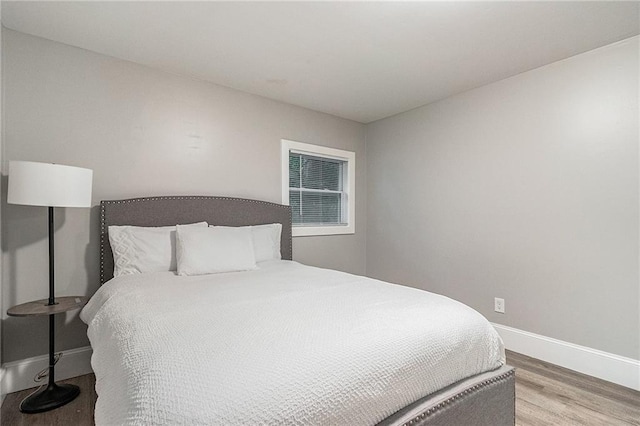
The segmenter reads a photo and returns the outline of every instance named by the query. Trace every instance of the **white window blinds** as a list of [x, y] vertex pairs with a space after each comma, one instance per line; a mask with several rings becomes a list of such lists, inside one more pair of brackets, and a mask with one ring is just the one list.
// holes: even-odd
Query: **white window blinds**
[[289, 155], [289, 203], [292, 209], [292, 219], [294, 225], [345, 225], [347, 220], [346, 213], [347, 203], [344, 185], [344, 178], [347, 161], [298, 153], [291, 151]]

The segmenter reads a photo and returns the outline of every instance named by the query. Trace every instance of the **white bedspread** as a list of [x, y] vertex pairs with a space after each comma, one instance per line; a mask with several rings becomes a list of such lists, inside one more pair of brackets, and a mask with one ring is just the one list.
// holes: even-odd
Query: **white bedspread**
[[88, 333], [93, 349], [92, 364], [96, 377], [97, 400], [94, 417], [98, 425], [150, 424], [212, 425], [286, 424], [295, 425], [373, 425], [405, 406], [456, 381], [498, 367], [505, 363], [502, 341], [484, 316], [454, 300], [424, 291], [334, 271], [310, 267], [289, 261], [273, 261], [260, 264], [260, 270], [181, 278], [170, 272], [123, 276], [104, 284], [81, 312], [81, 317], [89, 326]]

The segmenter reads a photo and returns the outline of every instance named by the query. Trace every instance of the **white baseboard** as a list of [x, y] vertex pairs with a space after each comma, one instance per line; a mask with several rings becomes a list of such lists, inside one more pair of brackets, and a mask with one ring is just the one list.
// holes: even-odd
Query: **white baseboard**
[[633, 359], [582, 346], [498, 324], [491, 323], [502, 338], [507, 349], [582, 373], [640, 391], [640, 360]]
[[[16, 361], [6, 363], [1, 367], [4, 372], [1, 379], [0, 392], [3, 396], [9, 393], [18, 391], [38, 386], [44, 382], [37, 383], [33, 380], [36, 375], [48, 366], [48, 354]], [[91, 362], [92, 348], [88, 346], [65, 351], [61, 351], [63, 355], [55, 366], [55, 380], [57, 381], [92, 373]]]
[[6, 394], [2, 389], [2, 387], [1, 385], [3, 382], [4, 377], [5, 373], [5, 369], [4, 367], [0, 367], [0, 407], [4, 401]]

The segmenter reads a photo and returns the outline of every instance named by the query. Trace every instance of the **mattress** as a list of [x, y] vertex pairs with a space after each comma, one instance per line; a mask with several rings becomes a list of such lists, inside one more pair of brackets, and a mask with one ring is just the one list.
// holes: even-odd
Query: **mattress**
[[171, 272], [122, 276], [108, 281], [97, 291], [81, 313], [93, 348], [92, 363], [96, 378], [95, 424], [158, 424], [211, 425], [215, 424], [364, 425], [378, 423], [407, 405], [467, 377], [498, 368], [505, 363], [502, 340], [484, 317], [466, 305], [440, 295], [340, 272], [306, 266], [292, 261], [261, 262], [259, 270], [188, 277], [180, 277]]

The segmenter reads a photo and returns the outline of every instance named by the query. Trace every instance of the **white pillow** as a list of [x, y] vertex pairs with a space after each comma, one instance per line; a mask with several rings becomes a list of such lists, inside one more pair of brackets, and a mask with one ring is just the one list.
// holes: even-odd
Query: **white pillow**
[[[114, 259], [114, 277], [124, 275], [166, 271], [175, 271], [177, 266], [176, 255], [176, 226], [156, 227], [122, 226], [109, 226], [108, 233]], [[183, 226], [200, 228], [209, 226], [206, 221]]]
[[[249, 226], [239, 227], [242, 228], [248, 228], [251, 230], [255, 257], [256, 262], [261, 262], [269, 260], [281, 260], [281, 253], [280, 249], [281, 245], [281, 241], [282, 223], [274, 223], [270, 224]], [[218, 226], [210, 225], [210, 227], [221, 228], [229, 228], [224, 226]]]
[[200, 228], [188, 227], [177, 225], [176, 242], [177, 266], [178, 275], [197, 275], [226, 272], [250, 270], [256, 269], [256, 264], [251, 231], [247, 228], [219, 227]]
[[280, 252], [281, 243], [282, 223], [273, 223], [275, 224], [255, 225], [250, 227], [252, 232], [253, 242], [256, 262], [260, 262], [268, 260], [281, 260], [281, 250]]

